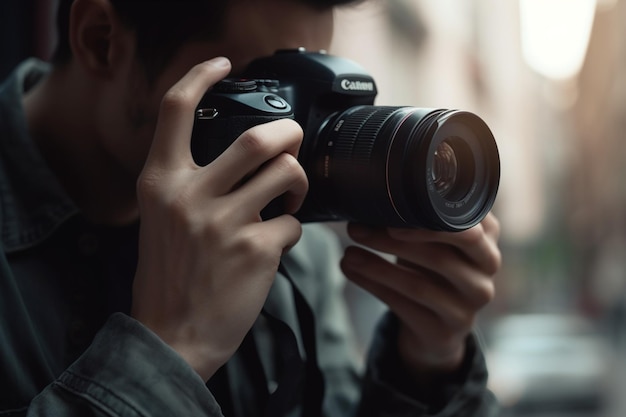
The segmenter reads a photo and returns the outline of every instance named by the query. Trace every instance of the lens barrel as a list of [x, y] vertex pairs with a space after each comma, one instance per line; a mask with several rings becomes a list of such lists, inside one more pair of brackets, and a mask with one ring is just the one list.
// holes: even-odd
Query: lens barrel
[[459, 231], [467, 229], [479, 223], [492, 208], [497, 192], [500, 174], [500, 164], [496, 142], [488, 126], [477, 115], [465, 111], [382, 106], [354, 106], [331, 118], [320, 131], [315, 141], [312, 159], [314, 176], [310, 176], [311, 192], [326, 216], [388, 226], [428, 228], [436, 230]]

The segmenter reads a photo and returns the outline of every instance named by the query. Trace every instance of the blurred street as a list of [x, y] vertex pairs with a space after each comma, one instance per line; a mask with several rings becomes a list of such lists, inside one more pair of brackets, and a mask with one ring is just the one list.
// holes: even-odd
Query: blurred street
[[[507, 404], [529, 404], [504, 412], [503, 417], [626, 417], [626, 153], [626, 0], [390, 0], [364, 2], [337, 10], [331, 53], [359, 62], [374, 78], [378, 89], [377, 105], [408, 105], [429, 108], [463, 109], [478, 114], [491, 128], [499, 147], [502, 171], [499, 192], [494, 211], [501, 222], [501, 247], [504, 264], [496, 279], [497, 295], [482, 317], [485, 333], [490, 333], [498, 322], [511, 316], [565, 313], [564, 327], [540, 331], [550, 320], [544, 317], [526, 326], [503, 325], [499, 336], [487, 338], [492, 389]], [[55, 1], [37, 0], [3, 2], [0, 10], [7, 41], [2, 45], [5, 70], [28, 54], [47, 59], [53, 47], [51, 5]], [[375, 323], [385, 306], [348, 283], [346, 295], [364, 356]], [[591, 332], [571, 331], [568, 318], [587, 320]], [[342, 224], [331, 224], [332, 229], [348, 244]]]
[[[539, 404], [504, 415], [518, 417], [626, 417], [626, 308], [626, 140], [626, 24], [626, 0], [393, 0], [386, 2], [366, 2], [337, 14], [333, 53], [359, 61], [371, 72], [379, 88], [378, 104], [466, 109], [480, 115], [492, 129], [500, 150], [502, 175], [495, 211], [502, 225], [501, 246], [504, 264], [496, 279], [497, 297], [484, 313], [485, 332], [499, 319], [512, 315], [562, 312], [589, 320], [596, 341], [577, 343], [520, 332], [517, 346], [500, 346], [507, 351], [504, 365], [489, 364], [494, 383], [512, 402], [521, 382], [506, 372], [514, 370], [515, 354], [523, 355], [526, 365], [516, 368], [524, 378], [531, 378]], [[364, 346], [380, 308], [362, 293], [349, 287], [347, 292], [357, 329]], [[603, 343], [609, 347], [605, 355], [595, 346]], [[544, 365], [533, 359], [533, 354], [543, 358]]]
[[[617, 334], [604, 331], [592, 333], [599, 339], [588, 340], [580, 335], [563, 337], [566, 333], [552, 332], [549, 336], [550, 341], [558, 339], [566, 343], [560, 346], [542, 342], [543, 336], [537, 335], [530, 337], [507, 321], [507, 334], [501, 335], [506, 346], [491, 339], [490, 347], [487, 351], [491, 378], [489, 384], [504, 406], [502, 417], [623, 417], [626, 409], [626, 350], [620, 341], [623, 331]], [[519, 335], [519, 344], [508, 331]], [[570, 318], [576, 315], [565, 315]]]
[[607, 400], [601, 409], [596, 410], [572, 409], [558, 411], [552, 410], [529, 410], [526, 412], [504, 412], [501, 417], [624, 417], [624, 410], [626, 410], [626, 353], [622, 352], [615, 357], [613, 364], [614, 366], [610, 376], [611, 385], [607, 394]]

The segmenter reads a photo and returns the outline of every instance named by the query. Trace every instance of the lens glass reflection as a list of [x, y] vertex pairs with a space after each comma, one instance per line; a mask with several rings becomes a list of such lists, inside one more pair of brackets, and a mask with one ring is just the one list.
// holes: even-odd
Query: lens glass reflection
[[445, 140], [438, 145], [434, 155], [432, 170], [432, 178], [436, 191], [444, 198], [448, 195], [455, 185], [457, 181], [458, 169], [458, 163], [457, 156], [453, 148], [447, 140]]

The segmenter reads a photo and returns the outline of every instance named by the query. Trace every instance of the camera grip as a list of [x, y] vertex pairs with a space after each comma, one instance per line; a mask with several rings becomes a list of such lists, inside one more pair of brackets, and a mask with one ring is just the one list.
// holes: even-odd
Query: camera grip
[[199, 166], [204, 166], [208, 164], [216, 158], [222, 153], [242, 134], [247, 130], [257, 125], [285, 118], [294, 118], [290, 115], [233, 115], [226, 118], [209, 120], [196, 120], [193, 131], [191, 142], [191, 149], [194, 160]]

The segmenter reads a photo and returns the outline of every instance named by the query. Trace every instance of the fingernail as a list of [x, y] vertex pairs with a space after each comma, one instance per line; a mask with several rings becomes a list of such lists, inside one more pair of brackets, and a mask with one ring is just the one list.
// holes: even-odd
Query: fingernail
[[225, 67], [230, 67], [230, 60], [224, 57], [217, 57], [215, 58], [214, 58], [209, 61], [213, 66], [222, 68]]

